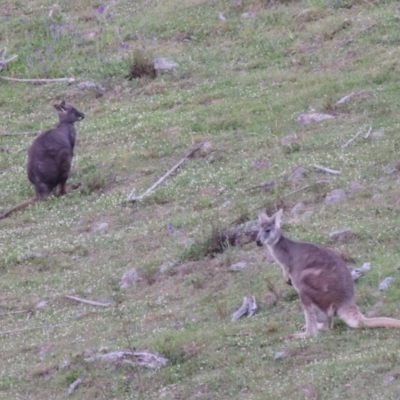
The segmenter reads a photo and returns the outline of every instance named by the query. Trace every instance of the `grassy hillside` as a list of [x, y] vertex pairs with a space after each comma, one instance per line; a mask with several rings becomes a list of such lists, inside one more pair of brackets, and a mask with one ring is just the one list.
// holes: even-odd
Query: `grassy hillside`
[[[83, 1], [2, 0], [0, 15], [0, 46], [19, 56], [0, 75], [17, 78], [75, 78], [76, 82], [38, 85], [0, 80], [0, 214], [34, 195], [25, 173], [26, 151], [37, 132], [53, 126], [58, 121], [52, 105], [64, 98], [87, 116], [77, 124], [78, 139], [69, 183], [82, 183], [79, 189], [61, 198], [52, 197], [0, 222], [0, 399], [62, 399], [77, 377], [84, 379], [70, 397], [78, 399], [392, 399], [399, 395], [399, 331], [384, 329], [355, 331], [336, 320], [334, 331], [307, 340], [288, 340], [289, 335], [299, 330], [305, 321], [295, 291], [283, 283], [279, 266], [266, 261], [266, 252], [252, 243], [223, 246], [223, 252], [212, 252], [217, 232], [256, 218], [261, 209], [271, 213], [284, 207], [284, 230], [291, 238], [327, 244], [341, 252], [351, 266], [371, 262], [371, 270], [356, 283], [356, 300], [362, 311], [400, 318], [399, 233], [400, 64], [400, 14], [397, 1], [351, 0], [266, 1], [256, 0], [166, 0], [162, 1], [94, 0]], [[124, 363], [87, 363], [88, 356], [123, 349], [145, 350], [169, 358], [168, 366], [155, 370]], [[127, 76], [136, 62], [164, 57], [179, 64], [174, 73], [128, 80]], [[134, 187], [140, 196], [200, 141], [208, 144], [141, 203], [126, 202]], [[230, 316], [247, 295], [255, 295], [259, 308], [255, 316], [230, 323]], [[328, 242], [329, 232], [348, 226], [354, 234], [344, 242]], [[335, 189], [345, 189], [347, 199], [335, 205], [325, 204], [326, 194]], [[126, 290], [119, 287], [123, 274], [134, 268], [140, 277]], [[298, 117], [313, 111], [334, 116], [328, 120], [306, 123]], [[112, 304], [108, 307], [97, 307], [73, 301], [66, 294]], [[377, 284], [387, 276], [394, 277], [389, 289], [379, 292]], [[228, 267], [241, 261], [247, 264], [241, 272], [231, 272]], [[340, 171], [337, 176], [315, 169], [315, 164]], [[80, 90], [79, 82], [94, 81], [98, 87]], [[306, 170], [302, 178], [293, 179], [292, 172], [299, 166]], [[349, 100], [337, 105], [339, 98], [361, 90]]]

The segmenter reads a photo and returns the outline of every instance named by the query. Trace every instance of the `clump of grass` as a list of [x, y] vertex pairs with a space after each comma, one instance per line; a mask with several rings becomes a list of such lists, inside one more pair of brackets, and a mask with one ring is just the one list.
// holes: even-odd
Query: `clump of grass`
[[191, 261], [195, 261], [200, 260], [206, 257], [213, 257], [217, 254], [223, 253], [230, 243], [228, 235], [226, 233], [226, 229], [218, 228], [212, 225], [210, 234], [208, 236], [198, 239], [187, 249], [183, 253], [181, 257], [182, 260]]
[[133, 52], [133, 60], [128, 73], [127, 78], [130, 80], [147, 76], [153, 79], [157, 76], [156, 70], [149, 54], [144, 51], [140, 49], [135, 49]]

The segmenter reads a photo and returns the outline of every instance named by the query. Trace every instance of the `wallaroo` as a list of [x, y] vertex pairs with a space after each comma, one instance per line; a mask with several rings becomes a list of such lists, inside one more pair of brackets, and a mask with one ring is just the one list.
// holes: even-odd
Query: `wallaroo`
[[266, 244], [273, 257], [282, 268], [284, 281], [293, 286], [298, 293], [305, 316], [306, 326], [305, 331], [291, 335], [292, 338], [301, 338], [318, 334], [318, 330], [329, 330], [333, 328], [333, 316], [336, 315], [352, 328], [365, 327], [385, 327], [400, 328], [400, 320], [385, 317], [373, 318], [367, 318], [359, 310], [354, 299], [354, 283], [349, 269], [342, 258], [332, 250], [317, 244], [295, 241], [285, 237], [280, 228], [283, 209], [281, 209], [270, 218], [264, 212], [259, 215], [260, 228], [256, 240], [258, 247]]
[[39, 134], [34, 140], [28, 150], [27, 174], [30, 181], [34, 186], [35, 190], [35, 197], [22, 203], [1, 215], [0, 219], [4, 219], [14, 212], [25, 208], [38, 201], [44, 200], [49, 197], [53, 190], [58, 186], [57, 195], [64, 195], [66, 192], [66, 183], [69, 176], [73, 155], [76, 138], [76, 132], [74, 123], [83, 119], [84, 115], [63, 100], [59, 104], [55, 104], [54, 107], [58, 112], [59, 122], [56, 126]]

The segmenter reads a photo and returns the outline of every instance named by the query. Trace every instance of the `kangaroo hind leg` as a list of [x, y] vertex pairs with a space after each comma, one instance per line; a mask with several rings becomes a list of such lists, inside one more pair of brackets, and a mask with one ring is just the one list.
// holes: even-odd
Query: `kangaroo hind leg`
[[303, 310], [305, 317], [306, 327], [305, 332], [299, 332], [292, 335], [290, 337], [295, 339], [300, 338], [304, 338], [309, 336], [313, 336], [318, 334], [318, 324], [317, 317], [316, 308], [312, 302], [308, 297], [300, 295], [300, 299], [302, 304]]

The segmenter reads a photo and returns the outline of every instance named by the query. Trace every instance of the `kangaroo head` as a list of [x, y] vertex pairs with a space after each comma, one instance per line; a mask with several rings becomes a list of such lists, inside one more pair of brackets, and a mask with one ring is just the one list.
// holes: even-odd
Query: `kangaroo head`
[[280, 227], [283, 210], [281, 209], [271, 217], [269, 217], [264, 213], [259, 214], [260, 228], [256, 240], [257, 246], [262, 246], [263, 244], [270, 245], [275, 245], [281, 236], [281, 232]]
[[74, 123], [74, 122], [82, 120], [84, 118], [84, 114], [80, 112], [73, 107], [69, 104], [66, 103], [65, 100], [61, 100], [60, 104], [55, 104], [54, 107], [57, 111], [59, 116], [59, 122], [62, 123]]

